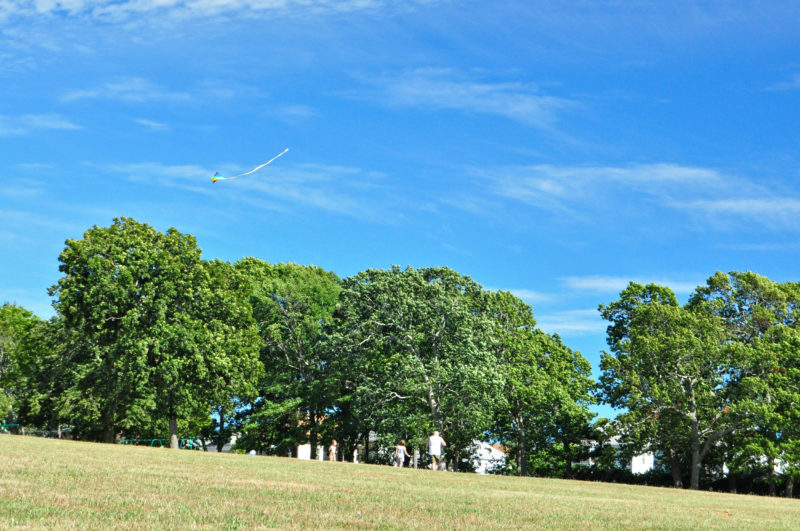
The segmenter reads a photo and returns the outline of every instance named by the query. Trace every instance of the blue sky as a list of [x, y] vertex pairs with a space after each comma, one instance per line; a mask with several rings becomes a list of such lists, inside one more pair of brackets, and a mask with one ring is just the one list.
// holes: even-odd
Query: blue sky
[[[511, 290], [532, 305], [541, 329], [556, 333], [596, 365], [606, 340], [596, 306], [613, 301], [629, 280], [669, 284], [682, 300], [715, 271], [752, 270], [778, 281], [797, 280], [800, 197], [800, 39], [800, 4], [793, 2], [628, 1], [592, 2], [385, 0], [0, 0], [0, 300], [18, 303], [44, 317], [53, 315], [46, 289], [59, 278], [57, 257], [67, 238], [79, 238], [91, 225], [108, 226], [118, 215], [195, 235], [205, 257], [234, 261], [246, 256], [318, 265], [347, 277], [369, 267], [447, 265], [489, 288]], [[288, 147], [291, 151], [255, 175], [212, 185], [214, 171], [229, 175], [251, 169]]]

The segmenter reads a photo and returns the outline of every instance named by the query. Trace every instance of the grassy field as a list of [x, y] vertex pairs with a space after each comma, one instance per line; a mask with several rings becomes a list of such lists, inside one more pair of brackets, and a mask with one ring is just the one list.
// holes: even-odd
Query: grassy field
[[2, 435], [0, 441], [0, 529], [40, 527], [95, 528], [114, 526], [128, 528], [220, 527], [225, 528], [283, 527], [324, 528], [679, 528], [800, 529], [800, 501], [794, 500], [609, 484], [532, 478], [492, 477], [355, 464], [300, 461], [295, 459], [169, 450]]

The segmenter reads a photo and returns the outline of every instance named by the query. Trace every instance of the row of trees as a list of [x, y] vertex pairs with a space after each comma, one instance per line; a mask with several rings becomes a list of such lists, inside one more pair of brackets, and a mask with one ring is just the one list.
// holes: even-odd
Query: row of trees
[[531, 307], [507, 292], [489, 292], [469, 278], [447, 268], [368, 270], [344, 280], [317, 267], [269, 263], [248, 257], [233, 264], [203, 260], [193, 237], [171, 229], [164, 233], [125, 217], [107, 227], [93, 227], [79, 240], [68, 240], [59, 258], [62, 276], [51, 289], [57, 316], [44, 322], [22, 308], [6, 304], [2, 309], [2, 351], [0, 381], [4, 411], [25, 424], [52, 429], [68, 424], [75, 438], [113, 442], [120, 439], [170, 436], [172, 448], [178, 446], [178, 434], [211, 437], [220, 446], [236, 431], [239, 447], [284, 455], [298, 445], [336, 438], [347, 455], [357, 446], [369, 445], [369, 431], [378, 433], [386, 445], [402, 438], [419, 447], [434, 428], [446, 434], [453, 468], [469, 467], [462, 459], [475, 439], [491, 439], [511, 449], [513, 471], [571, 475], [573, 463], [586, 457], [587, 447], [580, 442], [590, 436], [591, 366], [581, 355], [536, 328]]
[[[68, 424], [76, 438], [107, 441], [168, 435], [176, 448], [179, 434], [201, 436], [222, 446], [235, 431], [240, 448], [285, 455], [301, 444], [339, 439], [345, 457], [357, 446], [370, 446], [369, 432], [380, 434], [379, 445], [392, 446], [399, 437], [420, 448], [434, 428], [445, 434], [452, 465], [467, 468], [463, 458], [475, 438], [504, 444], [510, 458], [506, 473], [621, 479], [622, 459], [651, 450], [661, 465], [649, 480], [663, 473], [673, 485], [701, 488], [723, 478], [734, 491], [748, 478], [762, 477], [772, 493], [782, 484], [791, 496], [800, 461], [800, 332], [798, 326], [800, 287], [795, 283], [780, 284], [753, 273], [715, 274], [681, 306], [669, 287], [631, 283], [614, 302], [599, 308], [608, 326], [609, 351], [602, 354], [599, 382], [592, 381], [590, 363], [555, 336], [538, 330], [531, 308], [511, 293], [487, 291], [471, 279], [447, 268], [368, 270], [344, 279], [317, 267], [269, 263], [250, 257], [231, 263], [203, 260], [194, 238], [171, 229], [164, 233], [125, 217], [104, 228], [93, 227], [79, 240], [69, 240], [59, 258], [62, 277], [51, 289], [57, 316], [44, 322], [22, 308], [6, 304], [0, 311], [0, 412], [27, 425], [51, 429]], [[595, 419], [588, 407], [600, 401], [621, 411], [616, 420]], [[590, 469], [574, 466], [589, 456], [597, 463]]]
[[664, 286], [631, 284], [620, 294], [620, 300], [599, 308], [604, 318], [610, 321], [608, 340], [610, 351], [603, 354], [597, 395], [602, 401], [625, 411], [615, 421], [613, 431], [621, 436], [630, 453], [652, 450], [667, 461], [675, 487], [682, 485], [687, 467], [690, 488], [699, 488], [703, 472], [711, 479], [724, 477], [735, 492], [737, 477], [765, 476], [771, 495], [781, 482], [791, 497], [800, 462], [800, 283], [777, 283], [751, 272], [717, 273], [696, 289], [685, 305], [679, 305], [672, 291]]

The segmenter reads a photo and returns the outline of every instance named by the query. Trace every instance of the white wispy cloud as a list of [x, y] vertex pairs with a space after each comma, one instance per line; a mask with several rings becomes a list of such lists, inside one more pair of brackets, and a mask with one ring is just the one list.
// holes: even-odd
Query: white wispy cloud
[[405, 217], [398, 205], [395, 193], [382, 174], [352, 167], [311, 164], [300, 164], [274, 173], [267, 178], [246, 180], [241, 184], [247, 194], [258, 193], [278, 199], [282, 202], [287, 201], [371, 222], [394, 224], [401, 222]]
[[58, 114], [23, 114], [21, 115], [0, 115], [0, 136], [24, 136], [39, 130], [78, 130], [83, 128], [66, 118]]
[[169, 129], [168, 125], [164, 123], [151, 120], [147, 119], [135, 119], [134, 122], [144, 127], [154, 131], [164, 131]]
[[[129, 76], [112, 79], [85, 87], [68, 90], [59, 97], [62, 102], [78, 102], [84, 100], [106, 100], [132, 104], [165, 103], [169, 104], [180, 103], [186, 104], [208, 102], [216, 102], [238, 98], [248, 98], [253, 99], [264, 98], [268, 96], [262, 89], [233, 81], [223, 82], [216, 80], [204, 79], [185, 87], [178, 89], [167, 87], [143, 77], [135, 76]], [[284, 111], [288, 113], [292, 112], [297, 116], [311, 111], [300, 106], [293, 106]], [[139, 119], [139, 124], [150, 126], [161, 125], [157, 122], [147, 119]]]
[[141, 77], [126, 77], [91, 88], [71, 90], [62, 96], [62, 101], [69, 102], [87, 99], [100, 99], [115, 100], [134, 103], [187, 101], [191, 99], [191, 94], [186, 92], [169, 90]]
[[772, 91], [791, 91], [800, 90], [800, 73], [795, 73], [789, 80], [777, 83], [767, 88]]
[[800, 227], [797, 221], [800, 213], [800, 198], [780, 197], [764, 197], [758, 198], [740, 197], [727, 199], [708, 199], [674, 203], [674, 208], [683, 209], [690, 212], [703, 214], [707, 217], [723, 221], [731, 218], [748, 219], [773, 228]]
[[778, 230], [798, 230], [797, 215], [800, 210], [800, 199], [792, 189], [782, 190], [767, 187], [745, 178], [724, 174], [715, 169], [663, 163], [622, 166], [569, 166], [539, 165], [473, 169], [471, 173], [487, 183], [482, 191], [560, 215], [573, 221], [594, 223], [602, 215], [608, 224], [618, 217], [629, 224], [655, 218], [666, 210], [682, 212], [680, 219], [698, 229], [728, 230], [745, 224], [763, 226]]
[[522, 300], [530, 304], [538, 302], [550, 301], [554, 298], [553, 294], [527, 289], [513, 289], [507, 290], [512, 294]]
[[176, 188], [201, 194], [229, 198], [271, 210], [289, 210], [289, 205], [302, 205], [307, 207], [371, 222], [395, 224], [404, 219], [403, 209], [398, 207], [396, 195], [388, 184], [384, 175], [359, 168], [311, 164], [285, 165], [281, 168], [271, 167], [247, 177], [228, 182], [211, 183], [211, 178], [216, 170], [225, 175], [240, 173], [245, 166], [225, 164], [213, 169], [197, 165], [167, 165], [160, 163], [147, 162], [106, 166], [105, 169], [136, 182], [146, 182], [152, 185]]
[[[642, 276], [625, 277], [621, 276], [587, 275], [562, 277], [558, 279], [557, 290], [549, 292], [527, 289], [504, 289], [531, 305], [540, 308], [545, 305], [567, 301], [585, 300], [588, 295], [591, 299], [598, 295], [617, 294], [626, 288], [631, 281], [644, 285], [652, 283], [671, 288], [676, 295], [688, 295], [705, 282], [680, 281], [659, 276], [648, 277]], [[549, 331], [559, 330], [573, 333], [582, 331], [593, 332], [597, 331], [599, 317], [596, 310], [569, 310], [565, 311], [546, 313], [542, 318], [537, 314], [537, 322], [543, 322], [542, 329]], [[487, 287], [491, 292], [497, 289]]]
[[652, 283], [657, 284], [671, 288], [676, 294], [687, 294], [692, 292], [702, 282], [693, 282], [679, 281], [656, 277], [652, 278], [642, 277], [629, 277], [613, 276], [589, 275], [587, 276], [578, 276], [562, 277], [560, 280], [562, 286], [567, 289], [573, 291], [601, 293], [618, 293], [626, 288], [630, 282], [634, 282], [645, 285]]
[[318, 111], [309, 106], [300, 104], [292, 104], [288, 105], [279, 105], [266, 109], [267, 114], [274, 116], [286, 122], [292, 122], [312, 118], [319, 115]]
[[714, 170], [670, 164], [639, 164], [622, 167], [602, 166], [565, 166], [543, 165], [508, 167], [477, 171], [493, 181], [495, 194], [526, 202], [538, 206], [561, 210], [573, 202], [580, 201], [588, 197], [597, 198], [599, 192], [604, 195], [615, 194], [621, 190], [627, 193], [635, 192], [660, 196], [673, 192], [692, 190], [701, 192], [726, 186], [726, 178]]
[[[13, 54], [8, 52], [0, 52], [0, 74], [5, 73], [14, 74], [33, 69], [35, 65], [36, 61], [29, 56], [21, 56], [17, 54]], [[2, 12], [2, 1], [0, 1], [0, 12]], [[1, 15], [0, 20], [2, 20]]]
[[259, 14], [304, 13], [350, 13], [356, 11], [387, 9], [407, 9], [414, 6], [434, 3], [433, 0], [2, 0], [0, 4], [0, 21], [16, 16], [64, 15], [89, 17], [104, 20], [120, 21], [150, 13], [175, 17], [194, 17], [211, 16], [226, 13], [242, 13], [252, 17]]
[[155, 185], [177, 188], [207, 195], [212, 195], [214, 191], [209, 185], [214, 172], [208, 168], [197, 165], [169, 165], [151, 162], [118, 164], [103, 166], [102, 169], [121, 175], [134, 182], [149, 182]]
[[42, 195], [45, 189], [45, 185], [42, 181], [27, 179], [8, 180], [0, 190], [0, 196], [15, 200], [26, 199]]
[[544, 93], [538, 86], [519, 82], [478, 81], [452, 69], [432, 69], [427, 68], [363, 80], [375, 89], [355, 96], [373, 98], [390, 105], [417, 107], [440, 110], [454, 110], [473, 113], [494, 115], [541, 128], [552, 128], [560, 113], [579, 105], [577, 101]]
[[569, 336], [584, 335], [604, 333], [607, 327], [607, 323], [601, 318], [599, 312], [595, 309], [585, 309], [581, 310], [568, 310], [555, 312], [548, 314], [537, 316], [537, 326], [544, 331], [551, 334], [556, 333], [562, 336]]

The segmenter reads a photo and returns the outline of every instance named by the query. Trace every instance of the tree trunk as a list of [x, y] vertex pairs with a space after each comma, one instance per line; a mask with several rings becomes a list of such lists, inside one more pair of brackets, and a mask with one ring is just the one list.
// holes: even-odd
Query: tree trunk
[[735, 474], [729, 471], [728, 476], [728, 488], [730, 493], [737, 493], [737, 483]]
[[104, 428], [104, 443], [114, 443], [115, 439], [114, 426], [108, 423]]
[[678, 488], [683, 488], [682, 473], [680, 464], [680, 460], [677, 453], [672, 448], [669, 452], [671, 474], [673, 483], [673, 487]]
[[793, 496], [794, 476], [790, 474], [786, 477], [786, 482], [784, 494], [787, 498], [792, 498]]
[[57, 426], [57, 438], [60, 439], [62, 438], [62, 434], [61, 423], [58, 423]]
[[435, 426], [440, 430], [443, 431], [442, 427], [440, 405], [436, 397], [435, 392], [428, 376], [428, 375], [423, 372], [422, 377], [427, 389], [427, 400]]
[[370, 463], [370, 432], [371, 431], [367, 430], [367, 435], [365, 441], [363, 462], [366, 463]]
[[694, 415], [691, 421], [692, 434], [691, 451], [690, 489], [695, 490], [699, 490], [700, 460], [700, 438], [697, 419]]
[[568, 441], [563, 441], [564, 455], [565, 465], [564, 474], [566, 479], [571, 479], [573, 471], [572, 470], [572, 463], [570, 455], [571, 447]]
[[692, 460], [690, 474], [690, 489], [695, 490], [699, 490], [700, 464], [699, 453], [693, 449], [692, 454]]
[[169, 418], [170, 445], [170, 449], [179, 449], [178, 433], [177, 420], [177, 416], [173, 414]]
[[219, 430], [217, 438], [217, 451], [222, 452], [223, 447], [225, 443], [224, 438], [224, 412], [222, 407], [218, 408], [219, 422]]
[[777, 492], [776, 483], [776, 478], [774, 461], [773, 457], [768, 460], [769, 471], [768, 480], [768, 486], [769, 496], [775, 496]]
[[317, 429], [316, 416], [312, 410], [310, 413], [309, 411], [310, 423], [309, 436], [310, 452], [310, 456], [312, 461], [317, 459]]
[[528, 475], [527, 468], [527, 463], [528, 459], [527, 452], [527, 441], [526, 432], [523, 425], [518, 417], [518, 419], [516, 419], [518, 428], [517, 429], [518, 436], [517, 459], [517, 469], [518, 475], [524, 477]]

